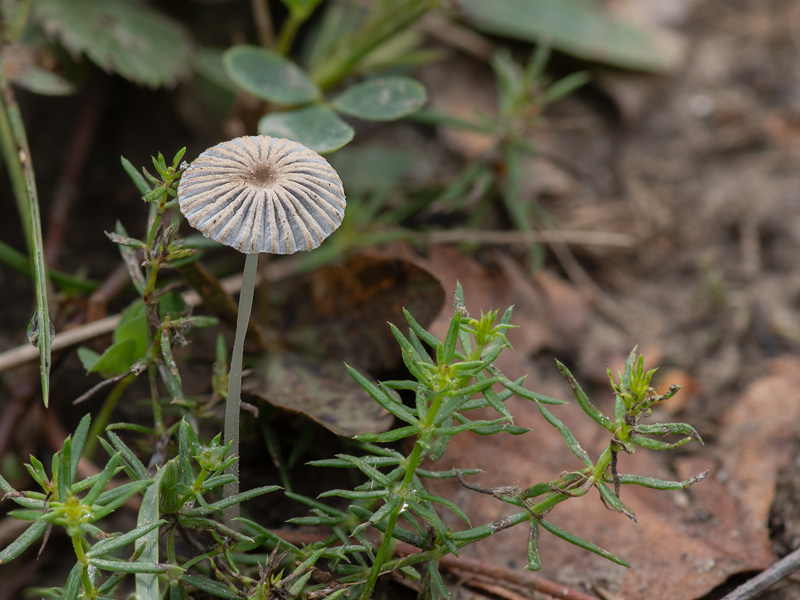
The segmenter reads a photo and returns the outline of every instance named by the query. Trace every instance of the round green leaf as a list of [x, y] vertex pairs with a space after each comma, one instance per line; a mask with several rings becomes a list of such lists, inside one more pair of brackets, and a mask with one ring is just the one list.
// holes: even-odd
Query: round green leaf
[[426, 100], [426, 93], [424, 87], [418, 82], [410, 78], [396, 76], [370, 80], [350, 87], [335, 98], [332, 103], [335, 109], [341, 112], [364, 119], [381, 121], [398, 119], [414, 112], [421, 108]]
[[300, 67], [275, 52], [252, 46], [235, 46], [224, 53], [224, 66], [231, 79], [244, 90], [261, 99], [284, 105], [302, 104], [314, 101], [321, 97], [321, 92], [316, 85]]
[[328, 107], [321, 105], [313, 105], [304, 108], [288, 111], [273, 112], [265, 116], [259, 121], [258, 130], [259, 134], [286, 138], [299, 142], [305, 146], [321, 154], [335, 150], [343, 146], [352, 140], [354, 133], [353, 129], [343, 121]]

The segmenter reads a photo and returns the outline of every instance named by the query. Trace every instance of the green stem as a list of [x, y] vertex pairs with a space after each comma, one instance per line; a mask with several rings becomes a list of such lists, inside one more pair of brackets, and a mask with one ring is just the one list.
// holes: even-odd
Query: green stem
[[154, 421], [154, 428], [157, 435], [160, 436], [164, 431], [164, 426], [162, 413], [159, 396], [157, 378], [157, 366], [151, 361], [148, 367], [148, 377]]
[[404, 478], [395, 494], [403, 499], [390, 514], [380, 547], [377, 553], [365, 587], [360, 596], [361, 600], [369, 600], [371, 596], [378, 578], [382, 571], [382, 567], [389, 557], [392, 541], [392, 536], [404, 506], [405, 499], [411, 492], [414, 474], [422, 462], [424, 448], [428, 431], [432, 428], [437, 413], [442, 401], [442, 396], [436, 393], [425, 420], [421, 426], [422, 433], [418, 437], [412, 452], [407, 460]]
[[[244, 342], [251, 313], [257, 270], [258, 254], [248, 254], [245, 261], [234, 345], [232, 352], [229, 375], [224, 428], [224, 443], [230, 443], [229, 455], [237, 456], [237, 460], [225, 470], [225, 474], [232, 474], [237, 478], [234, 482], [227, 484], [223, 487], [223, 496], [227, 499], [239, 493], [239, 417], [241, 398], [241, 381], [242, 375]], [[234, 529], [238, 527], [234, 520], [240, 516], [240, 507], [237, 503], [224, 510], [224, 522], [227, 527]]]
[[71, 539], [74, 551], [78, 562], [82, 564], [81, 575], [81, 581], [86, 597], [94, 597], [92, 594], [94, 587], [88, 573], [88, 561], [86, 555], [85, 555], [84, 542], [80, 536], [72, 536]]
[[[50, 270], [48, 274], [51, 280], [61, 288], [79, 292], [91, 292], [95, 290], [99, 287], [100, 283], [94, 280], [76, 276], [56, 270]], [[28, 256], [18, 251], [4, 242], [0, 241], [0, 261], [8, 265], [12, 268], [21, 273], [33, 277], [34, 269]]]
[[300, 14], [299, 11], [292, 10], [283, 26], [282, 26], [276, 48], [276, 52], [285, 57], [291, 48], [299, 28], [307, 17]]
[[154, 295], [159, 269], [159, 263], [153, 264], [152, 256], [157, 256], [160, 262], [161, 252], [157, 253], [154, 247], [160, 228], [165, 205], [168, 199], [168, 195], [165, 191], [158, 204], [151, 204], [149, 217], [146, 249], [147, 266], [145, 270], [146, 283], [142, 296], [147, 316], [146, 345], [148, 349], [148, 377], [154, 421], [154, 428], [159, 436], [164, 433], [164, 424], [158, 389], [157, 340], [160, 331], [154, 329], [158, 320], [158, 302]]
[[84, 455], [87, 459], [91, 459], [98, 442], [99, 437], [105, 429], [117, 404], [120, 397], [136, 378], [136, 375], [131, 374], [117, 382], [112, 388], [103, 404], [99, 413], [92, 423], [84, 448]]
[[[395, 2], [393, 6], [383, 14], [372, 13], [366, 18], [357, 32], [334, 52], [331, 57], [312, 73], [312, 78], [321, 89], [328, 89], [350, 73], [359, 62], [372, 50], [399, 32], [408, 28], [435, 4], [435, 0], [411, 0], [403, 2]], [[372, 11], [381, 10], [380, 5]]]
[[[420, 425], [421, 432], [418, 437], [413, 450], [406, 463], [406, 471], [403, 479], [396, 493], [402, 500], [392, 512], [389, 517], [382, 541], [363, 591], [360, 596], [361, 600], [370, 600], [377, 580], [383, 570], [384, 564], [388, 562], [391, 546], [393, 533], [403, 509], [405, 499], [412, 491], [413, 478], [423, 459], [423, 450], [432, 441], [430, 432], [436, 421], [437, 414], [443, 400], [442, 393], [435, 393], [425, 419]], [[475, 347], [468, 357], [468, 360], [475, 360], [479, 358], [486, 345], [476, 341]], [[472, 377], [462, 377], [456, 383], [455, 390], [461, 389], [470, 383]]]
[[50, 319], [47, 292], [47, 278], [44, 254], [40, 212], [34, 172], [28, 143], [22, 118], [12, 90], [5, 78], [4, 70], [0, 64], [0, 143], [18, 207], [21, 216], [29, 254], [33, 258], [36, 301], [36, 313], [39, 325], [39, 336], [36, 344], [40, 353], [40, 373], [44, 405], [47, 407], [49, 402], [49, 376], [51, 360], [51, 348]]

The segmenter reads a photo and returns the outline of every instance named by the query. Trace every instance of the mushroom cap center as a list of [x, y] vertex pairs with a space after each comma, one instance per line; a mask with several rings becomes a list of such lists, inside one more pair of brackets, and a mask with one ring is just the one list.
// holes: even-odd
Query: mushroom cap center
[[247, 184], [261, 188], [268, 188], [275, 184], [279, 177], [277, 170], [271, 165], [264, 163], [259, 163], [242, 176], [242, 180]]

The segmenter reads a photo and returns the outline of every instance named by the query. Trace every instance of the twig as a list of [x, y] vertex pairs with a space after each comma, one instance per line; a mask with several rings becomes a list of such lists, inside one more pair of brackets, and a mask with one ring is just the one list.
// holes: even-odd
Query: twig
[[272, 20], [268, 5], [266, 0], [251, 0], [251, 7], [259, 41], [262, 47], [269, 49], [274, 45], [274, 33]]
[[[471, 558], [446, 555], [439, 560], [440, 567], [453, 571], [469, 572], [486, 576], [495, 581], [504, 581], [524, 588], [533, 589], [539, 592], [564, 600], [596, 600], [596, 598], [564, 585], [550, 581], [525, 570], [513, 570], [502, 566]], [[399, 543], [398, 551], [402, 552]]]
[[73, 401], [73, 406], [83, 402], [91, 397], [101, 389], [117, 382], [132, 374], [138, 375], [142, 373], [145, 367], [142, 362], [138, 362], [125, 372], [121, 374], [102, 381], [88, 390], [88, 391]]
[[732, 592], [725, 596], [722, 600], [749, 600], [758, 596], [764, 591], [776, 583], [790, 575], [796, 571], [800, 570], [800, 548], [798, 548], [759, 574], [738, 587]]
[[624, 248], [632, 248], [636, 246], [636, 241], [631, 235], [612, 232], [552, 230], [542, 231], [492, 231], [466, 229], [462, 230], [454, 229], [445, 231], [435, 231], [423, 235], [429, 243], [453, 243], [468, 242], [486, 244], [543, 243], [553, 244], [557, 243], [577, 245], [597, 245]]
[[[113, 315], [100, 320], [85, 324], [59, 334], [55, 339], [52, 348], [53, 352], [65, 349], [114, 331], [120, 320], [120, 315]], [[23, 365], [36, 359], [39, 355], [37, 349], [29, 345], [22, 345], [10, 350], [0, 353], [0, 372]], [[280, 261], [272, 261], [266, 269], [266, 278], [271, 281], [276, 281], [284, 278], [295, 271], [299, 259], [287, 258]], [[236, 293], [241, 287], [242, 275], [236, 275], [225, 279], [221, 282], [224, 289], [230, 293]], [[199, 296], [192, 291], [182, 293], [182, 298], [189, 308], [197, 306], [201, 303]]]
[[494, 597], [502, 598], [504, 600], [522, 600], [533, 597], [529, 593], [521, 594], [504, 586], [488, 581], [484, 578], [474, 577], [464, 581], [463, 584], [471, 588], [477, 589], [487, 593]]
[[490, 61], [495, 52], [495, 46], [486, 38], [465, 27], [460, 26], [438, 15], [428, 13], [421, 21], [422, 27], [429, 35], [463, 51], [473, 57], [483, 61]]
[[466, 488], [476, 492], [486, 494], [498, 498], [511, 497], [520, 495], [522, 490], [519, 486], [506, 486], [491, 488], [468, 482], [463, 478], [460, 470], [455, 469], [455, 473], [458, 480], [461, 485]]

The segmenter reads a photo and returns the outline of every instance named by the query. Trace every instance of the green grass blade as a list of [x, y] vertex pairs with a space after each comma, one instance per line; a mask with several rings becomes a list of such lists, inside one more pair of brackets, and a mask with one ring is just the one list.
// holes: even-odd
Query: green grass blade
[[51, 321], [47, 295], [47, 280], [40, 212], [34, 172], [29, 148], [22, 118], [11, 88], [6, 80], [4, 71], [0, 67], [0, 143], [21, 218], [29, 254], [33, 259], [36, 306], [36, 318], [38, 322], [38, 336], [34, 344], [40, 351], [40, 374], [42, 386], [42, 395], [45, 408], [49, 403], [49, 377], [51, 362], [51, 351], [52, 337], [49, 325]]
[[[60, 287], [64, 292], [71, 293], [84, 293], [91, 292], [97, 289], [100, 284], [98, 281], [73, 275], [59, 271], [51, 270], [48, 274], [52, 281]], [[23, 274], [31, 276], [33, 273], [33, 267], [27, 255], [22, 253], [0, 240], [0, 261], [6, 264], [15, 270]]]

